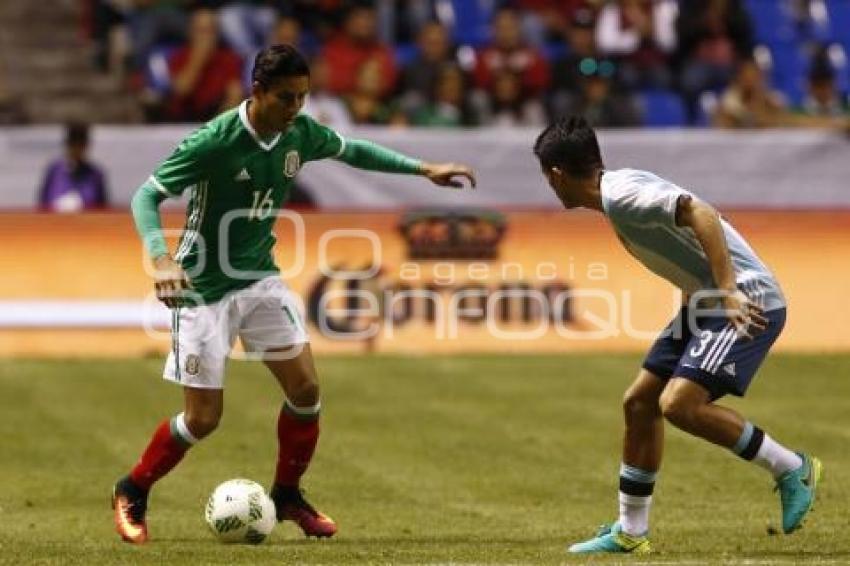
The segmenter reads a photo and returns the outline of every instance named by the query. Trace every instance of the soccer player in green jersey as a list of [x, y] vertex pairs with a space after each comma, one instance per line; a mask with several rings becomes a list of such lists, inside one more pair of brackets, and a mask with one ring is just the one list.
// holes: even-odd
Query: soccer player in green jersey
[[[246, 350], [258, 354], [286, 394], [277, 424], [279, 451], [275, 477], [270, 494], [275, 503], [278, 520], [294, 520], [307, 536], [330, 537], [338, 530], [334, 521], [308, 504], [298, 485], [310, 462], [319, 436], [319, 387], [308, 336], [290, 292], [280, 278], [271, 253], [275, 240], [272, 231], [277, 211], [287, 199], [300, 166], [307, 161], [332, 158], [362, 169], [423, 176], [439, 186], [461, 188], [465, 177], [474, 187], [475, 175], [469, 167], [452, 163], [425, 163], [363, 140], [347, 139], [300, 112], [310, 87], [310, 71], [304, 58], [290, 45], [275, 45], [260, 52], [254, 62], [251, 98], [190, 134], [137, 192], [132, 202], [133, 218], [156, 269], [155, 286], [157, 295], [172, 311], [172, 346], [163, 377], [184, 386], [185, 411], [161, 422], [137, 464], [113, 488], [116, 531], [128, 542], [141, 543], [149, 539], [146, 523], [147, 496], [152, 485], [176, 466], [190, 447], [214, 431], [222, 414], [225, 361], [238, 334]], [[175, 256], [170, 255], [163, 237], [158, 207], [164, 199], [178, 196], [191, 189], [186, 224]]]

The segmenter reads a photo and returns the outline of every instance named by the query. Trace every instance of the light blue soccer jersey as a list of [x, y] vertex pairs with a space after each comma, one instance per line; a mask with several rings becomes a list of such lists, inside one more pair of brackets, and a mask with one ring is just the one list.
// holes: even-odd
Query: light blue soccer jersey
[[[677, 226], [675, 220], [678, 199], [684, 195], [695, 197], [692, 193], [649, 172], [631, 169], [603, 172], [600, 185], [603, 208], [621, 241], [629, 252], [649, 269], [691, 295], [699, 291], [716, 289], [708, 260], [691, 228]], [[767, 311], [785, 307], [785, 300], [777, 280], [744, 239], [730, 224], [721, 218], [721, 223], [733, 266], [738, 287]]]

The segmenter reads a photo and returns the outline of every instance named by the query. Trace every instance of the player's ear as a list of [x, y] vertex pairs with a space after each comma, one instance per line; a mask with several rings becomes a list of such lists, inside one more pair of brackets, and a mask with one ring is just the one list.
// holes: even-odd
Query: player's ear
[[265, 91], [265, 87], [260, 82], [255, 80], [251, 85], [251, 94], [255, 96], [262, 95]]

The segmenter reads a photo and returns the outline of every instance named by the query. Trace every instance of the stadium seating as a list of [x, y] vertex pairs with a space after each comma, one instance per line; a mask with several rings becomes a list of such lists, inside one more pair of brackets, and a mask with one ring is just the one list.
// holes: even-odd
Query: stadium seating
[[[799, 104], [805, 96], [809, 73], [812, 63], [810, 50], [801, 45], [795, 44], [777, 44], [770, 46], [769, 51], [771, 59], [769, 76], [771, 80], [771, 85], [783, 93], [791, 104]], [[846, 93], [850, 87], [846, 51], [841, 44], [835, 43], [828, 46], [829, 58], [835, 72], [835, 84], [838, 91]]]
[[453, 38], [457, 43], [478, 46], [488, 42], [490, 35], [490, 24], [496, 4], [495, 0], [437, 0], [437, 14], [451, 12], [451, 18], [453, 22], [452, 31]]
[[[751, 17], [759, 50], [757, 58], [772, 86], [783, 93], [791, 105], [799, 104], [804, 99], [812, 55], [818, 45], [830, 45], [830, 58], [836, 70], [836, 85], [839, 90], [846, 93], [850, 88], [846, 55], [850, 50], [850, 0], [815, 0], [808, 9], [808, 21], [795, 11], [795, 0], [744, 0], [744, 4]], [[463, 46], [478, 47], [490, 41], [490, 24], [499, 0], [435, 0], [434, 4], [438, 18], [449, 27], [454, 42]], [[646, 125], [654, 127], [671, 127], [688, 125], [687, 113], [680, 95], [673, 91], [660, 90], [639, 93], [638, 99], [644, 111]], [[167, 61], [173, 46], [163, 45], [154, 49], [148, 58], [144, 73], [144, 82], [151, 92], [161, 94], [168, 93], [171, 79], [168, 72]], [[399, 67], [404, 67], [416, 59], [418, 48], [412, 43], [394, 45], [394, 56]], [[542, 45], [541, 49], [547, 60], [554, 61], [566, 54], [567, 47], [559, 40]], [[305, 52], [318, 52], [318, 39], [305, 31]], [[689, 125], [706, 126], [709, 121], [705, 106], [700, 103], [697, 119]], [[250, 68], [252, 61], [246, 61], [246, 67]]]
[[809, 64], [809, 57], [797, 42], [774, 43], [768, 47], [771, 58], [771, 67], [769, 76], [771, 85], [785, 95], [790, 103], [795, 104], [799, 103], [804, 95], [806, 87], [807, 71]]
[[548, 42], [541, 46], [541, 51], [543, 55], [548, 61], [553, 62], [566, 56], [569, 50], [563, 42]]
[[399, 68], [403, 68], [414, 61], [419, 53], [419, 49], [417, 45], [412, 43], [401, 43], [394, 46], [394, 57], [396, 64]]
[[644, 125], [651, 127], [677, 127], [684, 126], [687, 122], [686, 109], [680, 96], [675, 92], [663, 90], [648, 90], [639, 94], [639, 103], [643, 111]]
[[756, 40], [761, 43], [772, 45], [776, 43], [795, 42], [798, 38], [796, 23], [794, 19], [790, 0], [746, 0], [745, 4], [751, 16], [755, 30]]
[[826, 0], [827, 10], [832, 38], [836, 41], [842, 43], [845, 49], [850, 51], [850, 0]]
[[846, 94], [850, 91], [850, 65], [848, 65], [848, 48], [840, 44], [832, 44], [829, 48], [830, 59], [836, 72], [836, 88], [840, 91]]

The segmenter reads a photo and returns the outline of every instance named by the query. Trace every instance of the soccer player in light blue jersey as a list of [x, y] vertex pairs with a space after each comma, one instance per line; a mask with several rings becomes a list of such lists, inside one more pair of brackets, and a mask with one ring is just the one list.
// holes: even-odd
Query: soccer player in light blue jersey
[[790, 450], [733, 410], [715, 403], [726, 394], [743, 396], [755, 374], [785, 324], [786, 303], [777, 280], [741, 235], [709, 205], [688, 191], [649, 172], [631, 169], [605, 170], [595, 132], [582, 117], [564, 118], [544, 129], [533, 147], [547, 180], [566, 208], [588, 208], [604, 213], [626, 250], [645, 266], [683, 291], [683, 306], [651, 348], [638, 375], [624, 396], [625, 435], [619, 481], [619, 519], [603, 527], [592, 539], [569, 546], [570, 553], [649, 553], [648, 520], [653, 490], [662, 457], [664, 420], [688, 433], [728, 449], [772, 473], [780, 494], [783, 531], [787, 534], [799, 528], [813, 504], [823, 464], [816, 458]]

